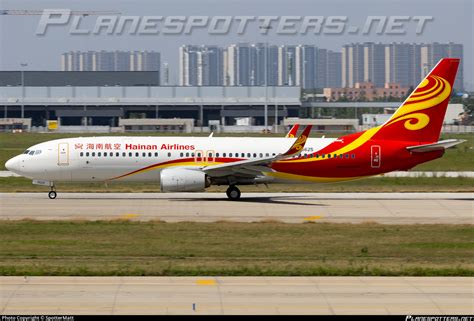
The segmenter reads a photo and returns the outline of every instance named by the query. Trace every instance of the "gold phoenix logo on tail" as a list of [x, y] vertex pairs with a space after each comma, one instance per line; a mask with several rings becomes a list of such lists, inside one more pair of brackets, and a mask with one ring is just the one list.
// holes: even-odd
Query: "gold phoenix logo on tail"
[[449, 97], [451, 91], [451, 87], [448, 81], [441, 77], [433, 75], [428, 77], [419, 85], [417, 89], [409, 98], [401, 108], [392, 116], [390, 121], [382, 127], [385, 127], [401, 121], [405, 120], [404, 127], [409, 130], [419, 130], [425, 127], [429, 124], [430, 119], [428, 115], [424, 113], [415, 113], [415, 112], [433, 107], [439, 104]]

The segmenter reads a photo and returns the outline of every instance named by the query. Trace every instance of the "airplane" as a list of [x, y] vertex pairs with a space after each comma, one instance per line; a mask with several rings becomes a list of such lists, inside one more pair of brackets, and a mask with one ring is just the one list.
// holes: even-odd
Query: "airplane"
[[408, 170], [420, 164], [442, 157], [446, 149], [464, 141], [452, 139], [438, 141], [460, 59], [443, 58], [438, 63], [385, 123], [361, 132], [350, 134], [337, 138], [309, 138], [311, 126], [306, 126], [300, 135], [294, 139], [298, 127], [294, 126], [286, 137], [187, 137], [83, 137], [52, 140], [32, 146], [23, 153], [7, 161], [5, 166], [8, 170], [33, 180], [33, 184], [50, 186], [49, 198], [53, 199], [57, 197], [55, 182], [83, 182], [150, 181], [159, 183], [162, 192], [194, 192], [203, 191], [211, 185], [229, 186], [226, 193], [229, 200], [237, 200], [242, 196], [238, 186], [246, 185], [297, 182], [320, 183], [347, 181], [381, 174], [393, 171]]
[[295, 124], [295, 126], [294, 124], [286, 135], [285, 137], [288, 138], [292, 138], [296, 137], [297, 132], [299, 128], [299, 124]]

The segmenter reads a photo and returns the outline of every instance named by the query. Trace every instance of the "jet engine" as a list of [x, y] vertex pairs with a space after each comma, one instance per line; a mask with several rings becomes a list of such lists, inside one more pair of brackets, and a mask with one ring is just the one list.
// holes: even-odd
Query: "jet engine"
[[197, 192], [204, 191], [205, 188], [211, 185], [209, 177], [203, 172], [199, 170], [194, 169], [178, 168], [170, 168], [161, 170], [160, 175], [160, 186], [162, 192]]

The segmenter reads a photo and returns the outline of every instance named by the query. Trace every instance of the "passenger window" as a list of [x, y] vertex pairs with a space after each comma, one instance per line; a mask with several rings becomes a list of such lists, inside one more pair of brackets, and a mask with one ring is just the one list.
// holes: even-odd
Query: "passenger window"
[[189, 157], [189, 153], [187, 151], [186, 156], [187, 157]]
[[133, 155], [132, 151], [131, 153], [130, 151], [128, 155], [130, 156], [128, 157], [130, 157], [134, 156]]
[[216, 157], [219, 157], [219, 153], [216, 153]]
[[148, 154], [148, 157], [152, 157], [152, 153], [150, 151]]
[[[122, 157], [126, 157], [126, 152], [123, 152], [122, 155]], [[117, 154], [118, 154], [118, 153], [117, 152]]]
[[318, 158], [319, 158], [319, 154], [316, 154], [315, 157]]
[[213, 153], [209, 153], [208, 156], [210, 158], [214, 157], [213, 156]]
[[273, 153], [272, 152], [272, 156], [275, 156], [277, 154]]
[[83, 154], [85, 153], [81, 152], [80, 153], [80, 157], [83, 157]]
[[181, 151], [180, 156], [181, 157], [185, 156], [184, 155]]
[[139, 157], [139, 153], [137, 151], [135, 154], [136, 157]]
[[92, 152], [92, 157], [95, 157], [95, 152]]
[[355, 158], [355, 154], [353, 154], [351, 155], [354, 160]]
[[171, 157], [171, 152], [168, 152], [168, 157]]
[[85, 156], [86, 154], [86, 157], [89, 157], [89, 152], [86, 152]]
[[118, 157], [120, 156], [120, 153], [118, 152], [117, 151], [115, 156]]
[[259, 157], [262, 158], [263, 156], [262, 152], [261, 154], [260, 152]]
[[98, 152], [97, 155], [99, 157], [101, 157], [101, 152]]
[[325, 158], [325, 154], [322, 154], [321, 157], [322, 158], [324, 159]]
[[327, 158], [331, 158], [331, 154], [327, 154]]
[[158, 157], [158, 152], [155, 152], [154, 155], [156, 157]]
[[253, 153], [253, 157], [256, 158], [257, 156], [257, 154], [255, 153]]
[[142, 157], [146, 157], [146, 153], [144, 151], [142, 154]]
[[226, 157], [227, 154], [225, 153], [223, 153], [223, 157]]
[[104, 152], [104, 157], [107, 157], [107, 152]]
[[241, 157], [244, 158], [245, 157], [245, 153], [241, 153]]
[[269, 157], [269, 153], [264, 154], [267, 156], [265, 157]]
[[339, 158], [343, 158], [343, 154], [341, 154], [340, 153]]
[[247, 153], [247, 157], [250, 158], [251, 157], [251, 153]]
[[348, 159], [349, 158], [349, 154], [345, 154], [345, 158]]

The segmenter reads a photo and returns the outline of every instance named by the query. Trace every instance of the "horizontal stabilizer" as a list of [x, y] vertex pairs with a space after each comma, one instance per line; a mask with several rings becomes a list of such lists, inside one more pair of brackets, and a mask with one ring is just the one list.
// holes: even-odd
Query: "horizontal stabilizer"
[[408, 151], [420, 153], [424, 152], [428, 152], [437, 150], [441, 150], [449, 148], [459, 144], [465, 142], [465, 140], [449, 139], [447, 140], [439, 141], [435, 143], [429, 144], [419, 145], [406, 147]]

